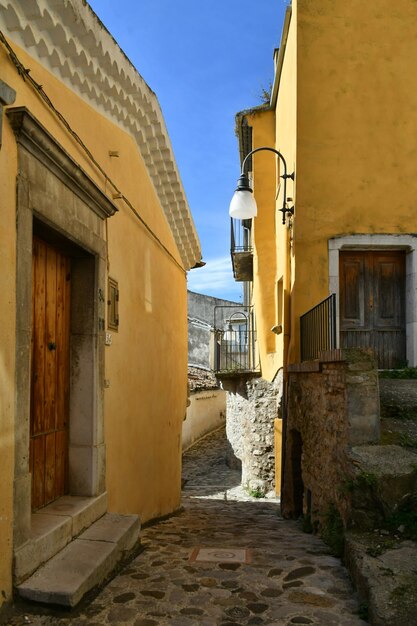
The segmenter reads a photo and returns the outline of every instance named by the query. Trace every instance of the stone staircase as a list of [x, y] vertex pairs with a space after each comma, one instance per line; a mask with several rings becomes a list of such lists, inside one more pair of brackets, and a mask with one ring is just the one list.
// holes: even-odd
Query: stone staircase
[[105, 580], [116, 566], [137, 544], [140, 530], [140, 523], [137, 515], [121, 515], [107, 512], [107, 504], [106, 493], [96, 498], [64, 497], [32, 515], [31, 538], [15, 552], [15, 583], [17, 592], [21, 597], [33, 601], [69, 607], [74, 607], [87, 592]]
[[350, 459], [354, 471], [350, 486], [352, 511], [351, 526], [363, 530], [371, 530], [384, 528], [388, 521], [398, 512], [408, 505], [410, 500], [417, 497], [417, 401], [417, 380], [387, 379], [382, 378], [379, 382], [381, 425], [381, 434], [380, 441], [371, 445], [359, 445], [351, 448]]
[[347, 486], [351, 497], [351, 528], [345, 535], [345, 561], [360, 597], [368, 605], [370, 625], [375, 626], [399, 626], [416, 623], [417, 605], [417, 545], [416, 536], [417, 514], [417, 427], [417, 380], [401, 380], [381, 379], [380, 384], [381, 424], [381, 440], [379, 445], [356, 446], [351, 449], [351, 459], [354, 475]]

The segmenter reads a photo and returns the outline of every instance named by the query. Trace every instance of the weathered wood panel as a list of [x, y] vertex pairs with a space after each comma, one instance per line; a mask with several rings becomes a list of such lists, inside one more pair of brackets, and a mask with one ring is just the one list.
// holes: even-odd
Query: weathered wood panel
[[52, 246], [36, 238], [33, 245], [33, 310], [31, 416], [30, 468], [32, 473], [32, 509], [38, 509], [59, 497], [67, 492], [68, 478], [69, 375], [70, 284], [70, 259], [62, 254]]
[[55, 453], [55, 431], [45, 434], [45, 488], [44, 503], [46, 504], [52, 502], [55, 498], [55, 468], [56, 464]]
[[34, 438], [33, 441], [33, 451], [32, 484], [32, 507], [34, 510], [39, 508], [44, 505], [45, 501], [44, 495], [45, 495], [44, 489], [45, 479], [45, 437], [41, 435]]
[[67, 493], [68, 477], [68, 466], [67, 462], [68, 446], [68, 431], [64, 429], [62, 430], [58, 430], [55, 435], [55, 450], [56, 454], [55, 461], [55, 492], [57, 498]]
[[388, 252], [374, 251], [356, 252], [341, 252], [340, 259], [340, 331], [341, 347], [353, 347], [372, 348], [376, 354], [379, 368], [394, 368], [404, 365], [406, 356], [405, 317], [405, 256], [403, 252]]
[[56, 410], [56, 377], [57, 373], [56, 362], [56, 346], [59, 341], [56, 332], [57, 292], [57, 255], [55, 249], [48, 246], [46, 257], [46, 295], [45, 318], [45, 393], [44, 416], [44, 431], [50, 431], [55, 428]]
[[56, 383], [56, 429], [64, 429], [68, 424], [69, 378], [69, 343], [66, 339], [69, 327], [70, 279], [70, 268], [68, 259], [60, 255], [57, 279], [56, 318], [56, 336], [58, 340], [56, 354], [56, 366], [57, 370]]
[[33, 347], [32, 390], [32, 409], [31, 434], [35, 435], [43, 431], [43, 413], [45, 389], [45, 319], [46, 279], [45, 273], [46, 265], [46, 251], [45, 244], [35, 239], [33, 253], [33, 273], [34, 277], [33, 290], [33, 338], [32, 343]]

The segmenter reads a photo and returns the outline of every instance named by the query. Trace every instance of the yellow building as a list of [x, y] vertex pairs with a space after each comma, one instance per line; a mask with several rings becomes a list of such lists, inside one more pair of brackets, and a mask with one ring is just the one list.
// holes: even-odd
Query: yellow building
[[[142, 521], [171, 513], [180, 505], [181, 429], [187, 403], [187, 311], [186, 272], [201, 259], [200, 247], [157, 98], [84, 0], [23, 2], [0, 0], [0, 99], [1, 103], [0, 194], [0, 301], [3, 314], [0, 335], [0, 604], [11, 596], [13, 558], [17, 583], [29, 574], [22, 561], [45, 561], [45, 543], [36, 542], [48, 522], [80, 500], [84, 514], [74, 535], [105, 511], [139, 515]], [[47, 547], [59, 541], [57, 528]]]
[[[234, 240], [247, 242], [232, 249], [236, 279], [246, 281], [247, 303], [254, 305], [260, 368], [256, 373], [271, 382], [290, 365], [318, 357], [320, 351], [348, 347], [371, 347], [375, 351], [380, 369], [417, 365], [416, 247], [417, 157], [414, 140], [417, 127], [417, 94], [409, 82], [417, 62], [417, 6], [413, 0], [401, 0], [394, 5], [387, 0], [364, 3], [359, 0], [293, 0], [286, 14], [280, 46], [274, 53], [274, 79], [269, 103], [236, 115], [241, 161], [252, 151], [265, 146], [279, 151], [280, 155], [261, 150], [248, 157], [245, 166], [259, 210], [256, 219], [233, 220]], [[280, 421], [277, 421], [277, 466], [280, 462]], [[284, 159], [290, 176], [284, 182]]]

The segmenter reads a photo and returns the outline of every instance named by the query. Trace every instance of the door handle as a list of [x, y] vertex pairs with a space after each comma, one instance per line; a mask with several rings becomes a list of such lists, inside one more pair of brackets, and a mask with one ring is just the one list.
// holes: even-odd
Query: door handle
[[48, 342], [47, 346], [50, 351], [56, 350], [56, 343], [52, 342]]

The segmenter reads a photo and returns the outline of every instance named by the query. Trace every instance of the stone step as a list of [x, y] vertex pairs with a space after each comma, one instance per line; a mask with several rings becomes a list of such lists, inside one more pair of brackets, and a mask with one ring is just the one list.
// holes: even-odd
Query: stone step
[[[416, 623], [416, 590], [417, 576], [416, 572], [417, 552], [417, 544], [413, 541], [393, 541], [388, 537], [380, 537], [380, 544], [375, 545], [375, 533], [359, 533], [350, 531], [346, 533], [345, 554], [345, 561], [361, 601], [368, 605], [369, 617], [369, 622], [375, 626], [400, 626]], [[377, 548], [376, 552], [371, 552], [370, 547]]]
[[15, 584], [19, 584], [39, 568], [38, 567], [50, 559], [83, 531], [105, 514], [107, 510], [107, 494], [103, 492], [100, 496], [92, 497], [64, 496], [47, 506], [32, 514], [31, 519], [31, 536], [25, 543], [16, 550], [14, 557], [15, 566], [14, 573]]
[[379, 378], [380, 402], [380, 412], [382, 418], [406, 419], [415, 420], [417, 417], [417, 379], [389, 379]]
[[394, 513], [406, 505], [412, 495], [417, 493], [417, 452], [395, 445], [373, 445], [371, 446], [357, 446], [352, 448], [350, 454], [352, 464], [355, 469], [355, 476], [347, 486], [350, 492], [352, 509], [351, 514], [353, 526], [359, 530], [371, 530], [375, 528], [384, 528], [384, 524], [389, 520]]
[[122, 515], [107, 513], [36, 571], [33, 575], [16, 587], [20, 596], [32, 601], [69, 607], [74, 607], [88, 591], [105, 580], [118, 563], [135, 545], [138, 540], [140, 528], [140, 523], [137, 515]]

